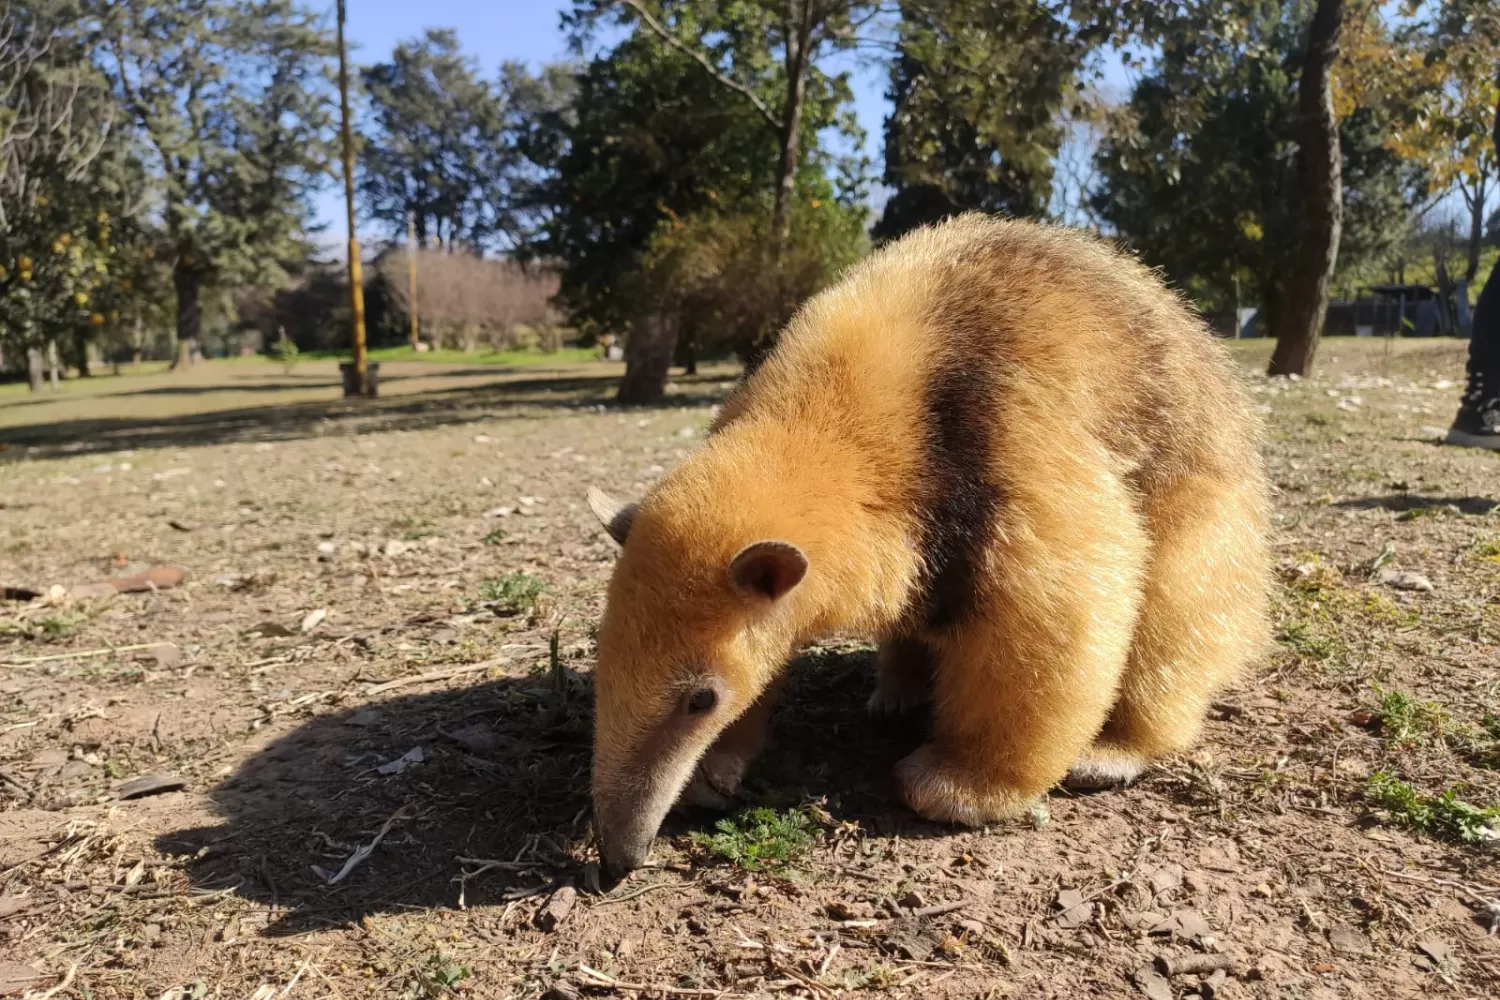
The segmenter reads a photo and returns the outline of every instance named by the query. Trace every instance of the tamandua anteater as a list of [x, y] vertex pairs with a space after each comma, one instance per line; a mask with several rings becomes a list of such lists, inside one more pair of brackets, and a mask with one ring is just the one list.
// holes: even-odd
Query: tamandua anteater
[[596, 829], [605, 866], [618, 873], [642, 863], [664, 816], [684, 792], [700, 802], [733, 792], [765, 737], [772, 686], [797, 648], [826, 632], [864, 632], [880, 640], [875, 712], [931, 704], [934, 738], [896, 765], [901, 794], [914, 811], [933, 820], [978, 824], [1022, 813], [1059, 780], [1092, 787], [1131, 781], [1149, 760], [1193, 743], [1213, 694], [1258, 652], [1266, 634], [1268, 497], [1258, 449], [1259, 422], [1227, 358], [1204, 325], [1151, 271], [1097, 239], [1068, 229], [969, 215], [915, 232], [875, 253], [801, 308], [762, 367], [727, 401], [705, 445], [630, 507], [591, 489], [590, 506], [622, 547], [598, 636], [593, 789]]

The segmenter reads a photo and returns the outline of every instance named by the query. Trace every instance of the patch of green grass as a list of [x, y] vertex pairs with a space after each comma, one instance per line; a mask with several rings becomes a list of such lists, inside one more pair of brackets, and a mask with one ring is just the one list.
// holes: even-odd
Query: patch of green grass
[[1409, 746], [1422, 746], [1441, 741], [1453, 728], [1450, 714], [1437, 702], [1420, 700], [1400, 690], [1385, 690], [1375, 687], [1379, 702], [1376, 710], [1383, 733], [1395, 744]]
[[506, 533], [500, 529], [494, 529], [485, 535], [482, 540], [483, 544], [490, 546], [495, 546], [501, 544], [506, 537]]
[[1471, 550], [1471, 555], [1477, 559], [1496, 563], [1500, 563], [1500, 537], [1478, 541]]
[[59, 614], [42, 617], [32, 620], [32, 637], [52, 639], [66, 638], [76, 634], [82, 622], [82, 617], [69, 614]]
[[[509, 365], [515, 366], [553, 363], [560, 364], [590, 361], [599, 357], [598, 350], [591, 348], [566, 348], [550, 354], [537, 350], [518, 350], [504, 351], [478, 350], [471, 352], [455, 349], [445, 349], [416, 352], [409, 346], [370, 349], [367, 356], [370, 362], [422, 362], [454, 364]], [[348, 361], [348, 352], [318, 351], [301, 354], [302, 359]]]
[[413, 970], [413, 980], [408, 996], [424, 998], [436, 998], [455, 992], [461, 984], [472, 975], [467, 967], [455, 963], [450, 956], [435, 952], [428, 956], [426, 962]]
[[1311, 623], [1299, 620], [1292, 620], [1284, 624], [1278, 636], [1278, 640], [1288, 647], [1300, 658], [1316, 662], [1324, 662], [1333, 658], [1339, 651], [1340, 645], [1337, 639], [1324, 633]]
[[1395, 518], [1396, 522], [1409, 522], [1424, 518], [1431, 518], [1440, 517], [1447, 513], [1446, 508], [1438, 507], [1423, 506], [1407, 509], [1397, 514]]
[[482, 581], [478, 592], [481, 600], [494, 603], [503, 610], [516, 614], [527, 613], [535, 607], [538, 598], [546, 589], [545, 583], [538, 577], [524, 573], [515, 573]]
[[1492, 713], [1486, 712], [1481, 721], [1480, 725], [1481, 729], [1493, 739], [1500, 742], [1500, 717]]
[[1434, 838], [1469, 844], [1493, 843], [1500, 834], [1500, 808], [1483, 808], [1460, 799], [1456, 790], [1450, 788], [1435, 796], [1421, 794], [1413, 786], [1387, 771], [1380, 771], [1371, 776], [1367, 793], [1373, 803], [1391, 814], [1395, 821], [1415, 831]]
[[860, 969], [852, 970], [845, 974], [843, 985], [848, 991], [871, 990], [882, 990], [895, 986], [905, 978], [900, 970], [879, 962], [869, 961]]
[[769, 866], [780, 867], [794, 861], [806, 853], [813, 845], [812, 822], [805, 812], [796, 808], [783, 812], [762, 807], [746, 810], [734, 816], [721, 819], [715, 825], [715, 834], [694, 834], [694, 843], [712, 856], [720, 858], [748, 871], [757, 871]]

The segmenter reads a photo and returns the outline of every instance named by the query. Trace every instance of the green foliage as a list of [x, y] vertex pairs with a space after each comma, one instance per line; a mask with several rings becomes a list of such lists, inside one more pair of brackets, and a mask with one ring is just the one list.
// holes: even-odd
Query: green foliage
[[754, 808], [720, 820], [715, 825], [715, 834], [694, 834], [694, 843], [709, 853], [748, 871], [757, 871], [770, 867], [781, 867], [803, 856], [813, 846], [812, 822], [802, 810], [788, 810], [784, 814], [768, 808]]
[[1441, 740], [1452, 729], [1452, 720], [1448, 713], [1436, 702], [1419, 700], [1399, 690], [1384, 690], [1377, 687], [1376, 692], [1379, 698], [1377, 714], [1381, 724], [1382, 734], [1398, 745], [1418, 746]]
[[299, 351], [294, 341], [289, 338], [283, 337], [275, 341], [270, 348], [270, 355], [275, 362], [281, 365], [286, 374], [291, 374], [299, 359]]
[[[1237, 281], [1245, 303], [1260, 303], [1264, 327], [1273, 330], [1299, 242], [1303, 215], [1297, 172], [1297, 73], [1310, 7], [1306, 2], [1284, 4], [1261, 0], [1236, 0], [1232, 4], [1196, 6], [1178, 18], [1149, 73], [1139, 80], [1128, 104], [1115, 115], [1095, 161], [1102, 179], [1093, 202], [1095, 210], [1150, 262], [1210, 309], [1226, 309], [1235, 301]], [[1383, 262], [1403, 234], [1408, 213], [1420, 191], [1419, 174], [1384, 146], [1393, 110], [1377, 103], [1353, 109], [1340, 123], [1345, 212], [1337, 284], [1348, 284]], [[1233, 17], [1232, 30], [1224, 31], [1218, 19]]]
[[248, 284], [274, 286], [285, 282], [288, 263], [307, 259], [306, 231], [310, 196], [328, 174], [332, 145], [332, 92], [328, 84], [334, 45], [326, 20], [287, 0], [90, 0], [101, 63], [125, 116], [141, 138], [149, 173], [158, 181], [167, 258], [172, 266], [179, 337], [190, 341], [202, 332], [202, 292]]
[[365, 212], [395, 238], [405, 237], [408, 213], [413, 217], [417, 240], [421, 245], [489, 247], [508, 232], [506, 181], [518, 156], [506, 138], [504, 104], [498, 87], [480, 77], [477, 62], [462, 55], [454, 30], [429, 28], [423, 37], [398, 44], [388, 61], [363, 69], [361, 75], [369, 100], [373, 127], [361, 152], [359, 190]]
[[494, 603], [498, 609], [513, 614], [529, 613], [535, 606], [538, 598], [546, 589], [545, 583], [538, 577], [524, 573], [515, 573], [482, 581], [478, 592], [481, 600]]
[[1459, 798], [1456, 790], [1449, 788], [1435, 796], [1421, 794], [1413, 786], [1387, 771], [1380, 771], [1370, 777], [1367, 793], [1374, 804], [1390, 813], [1395, 821], [1415, 831], [1434, 838], [1469, 844], [1491, 844], [1500, 838], [1500, 807], [1481, 808]]
[[488, 546], [497, 546], [501, 544], [506, 537], [506, 533], [501, 529], [495, 529], [483, 535], [482, 542]]
[[1076, 93], [1086, 45], [1053, 7], [1035, 0], [945, 0], [939, 3], [903, 3], [896, 54], [891, 71], [892, 114], [887, 118], [885, 182], [895, 189], [874, 234], [878, 239], [891, 239], [917, 226], [969, 209], [1031, 217], [1044, 214], [1051, 191], [1054, 158], [1065, 136], [1059, 117]]
[[837, 202], [814, 199], [794, 207], [790, 239], [777, 250], [768, 209], [750, 214], [729, 214], [708, 210], [682, 220], [664, 219], [648, 243], [638, 270], [626, 280], [640, 314], [670, 316], [677, 325], [679, 338], [699, 352], [711, 354], [734, 352], [744, 359], [767, 347], [801, 302], [831, 282], [866, 250], [862, 212]]
[[[547, 224], [529, 251], [562, 264], [560, 302], [576, 324], [587, 330], [623, 332], [642, 314], [636, 295], [642, 257], [661, 226], [705, 212], [747, 217], [769, 211], [779, 156], [778, 134], [748, 100], [729, 91], [692, 59], [667, 45], [638, 22], [631, 22], [629, 34], [615, 46], [597, 53], [579, 73], [570, 113], [553, 115], [527, 141], [551, 157], [552, 175], [535, 194]], [[766, 102], [779, 104], [786, 78], [773, 53], [782, 24], [767, 4], [751, 2], [722, 5], [695, 0], [656, 4], [663, 23], [681, 38], [694, 40], [711, 60]], [[825, 140], [858, 137], [846, 74], [829, 75], [814, 64], [808, 71], [805, 107], [799, 130], [801, 154], [795, 174], [794, 217], [813, 203], [852, 206], [859, 202], [858, 163], [840, 159]], [[581, 47], [590, 40], [594, 4], [580, 1], [574, 22]]]
[[435, 952], [427, 956], [425, 963], [413, 969], [411, 983], [406, 995], [424, 1000], [433, 1000], [456, 992], [462, 983], [473, 975], [467, 967], [457, 963], [451, 956]]

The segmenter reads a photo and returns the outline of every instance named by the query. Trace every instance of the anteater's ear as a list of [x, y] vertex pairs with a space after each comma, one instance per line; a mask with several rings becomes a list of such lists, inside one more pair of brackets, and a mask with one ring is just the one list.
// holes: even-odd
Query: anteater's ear
[[808, 561], [804, 553], [796, 546], [783, 541], [766, 540], [751, 544], [739, 552], [730, 563], [729, 572], [731, 584], [741, 594], [773, 600], [779, 599], [801, 582], [808, 569]]
[[622, 504], [598, 488], [589, 487], [586, 497], [589, 508], [611, 537], [620, 545], [624, 545], [639, 506], [638, 504]]

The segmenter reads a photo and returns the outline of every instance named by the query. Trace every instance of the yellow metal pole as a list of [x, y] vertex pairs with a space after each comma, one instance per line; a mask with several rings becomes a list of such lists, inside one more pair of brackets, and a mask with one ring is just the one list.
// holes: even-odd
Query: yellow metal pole
[[418, 349], [419, 339], [419, 320], [414, 212], [407, 212], [407, 221], [409, 290], [410, 336], [410, 346], [414, 351]]
[[351, 134], [344, 32], [345, 14], [345, 0], [337, 0], [337, 38], [339, 54], [339, 83], [341, 110], [342, 155], [348, 226], [348, 258], [351, 336], [356, 386], [359, 395], [366, 395], [368, 391], [365, 323], [360, 250], [356, 232], [353, 149]]

